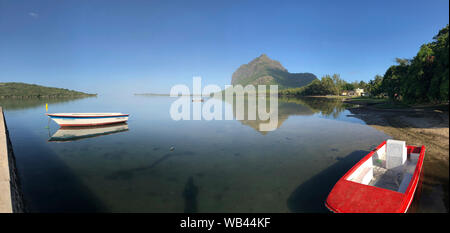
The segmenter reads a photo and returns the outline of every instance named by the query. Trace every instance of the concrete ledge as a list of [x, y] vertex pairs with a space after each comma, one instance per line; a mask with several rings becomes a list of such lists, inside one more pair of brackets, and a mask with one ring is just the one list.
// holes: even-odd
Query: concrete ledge
[[25, 209], [24, 206], [22, 193], [15, 163], [15, 158], [13, 153], [11, 144], [9, 138], [8, 132], [2, 108], [0, 106], [0, 213], [11, 213], [24, 212]]

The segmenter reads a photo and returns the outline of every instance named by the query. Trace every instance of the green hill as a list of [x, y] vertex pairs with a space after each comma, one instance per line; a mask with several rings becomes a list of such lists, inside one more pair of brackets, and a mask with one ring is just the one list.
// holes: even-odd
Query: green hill
[[279, 89], [293, 88], [300, 87], [307, 85], [318, 78], [314, 74], [310, 73], [290, 73], [277, 61], [270, 59], [267, 55], [263, 54], [256, 58], [249, 63], [241, 66], [233, 73], [232, 78], [231, 84], [235, 85], [239, 84], [244, 86], [249, 84], [256, 85], [279, 85]]
[[7, 82], [5, 83], [0, 83], [0, 98], [47, 98], [70, 97], [81, 97], [96, 96], [96, 94], [89, 94], [81, 92], [60, 88], [48, 87], [32, 84], [21, 83], [13, 82]]

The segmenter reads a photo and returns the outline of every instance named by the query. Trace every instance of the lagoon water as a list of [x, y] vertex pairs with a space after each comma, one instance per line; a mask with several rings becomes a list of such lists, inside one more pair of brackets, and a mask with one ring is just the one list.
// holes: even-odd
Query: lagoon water
[[[342, 102], [324, 99], [279, 99], [279, 121], [276, 131], [260, 132], [258, 126], [260, 121], [221, 120], [173, 121], [168, 111], [175, 98], [158, 96], [98, 97], [74, 100], [36, 100], [30, 101], [0, 100], [3, 107], [28, 210], [35, 212], [261, 212], [326, 212], [323, 202], [335, 182], [355, 163], [389, 136], [368, 126], [362, 120], [352, 117]], [[128, 123], [117, 128], [77, 129], [74, 133], [58, 131], [59, 126], [47, 118], [44, 107], [49, 102], [49, 112], [121, 112], [131, 114]]]

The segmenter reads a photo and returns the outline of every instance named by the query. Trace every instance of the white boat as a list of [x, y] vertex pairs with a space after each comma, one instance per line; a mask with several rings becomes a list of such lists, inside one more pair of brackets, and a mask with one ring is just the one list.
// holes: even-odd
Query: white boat
[[112, 124], [123, 123], [128, 120], [129, 114], [117, 113], [54, 113], [50, 114], [45, 114], [48, 116], [58, 124], [62, 127], [75, 126], [92, 126]]
[[196, 97], [194, 96], [192, 100], [192, 102], [204, 102], [204, 99], [200, 97]]
[[73, 141], [88, 138], [95, 137], [112, 134], [121, 132], [128, 131], [128, 125], [125, 123], [118, 123], [120, 124], [105, 125], [101, 126], [85, 127], [63, 127], [59, 129], [50, 137], [48, 141], [56, 142], [60, 142]]

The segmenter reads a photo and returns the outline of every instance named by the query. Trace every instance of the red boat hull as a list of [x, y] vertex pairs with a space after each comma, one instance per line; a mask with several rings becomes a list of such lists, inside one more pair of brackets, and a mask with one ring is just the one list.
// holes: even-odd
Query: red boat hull
[[407, 153], [418, 153], [419, 155], [416, 167], [410, 182], [405, 192], [403, 193], [377, 187], [363, 184], [347, 180], [348, 177], [365, 162], [373, 156], [376, 151], [386, 144], [386, 142], [382, 142], [377, 148], [372, 151], [362, 159], [354, 166], [342, 177], [338, 181], [333, 188], [327, 198], [325, 204], [328, 209], [336, 213], [405, 213], [411, 204], [422, 172], [422, 167], [425, 154], [425, 146], [419, 147], [411, 146], [407, 146]]

